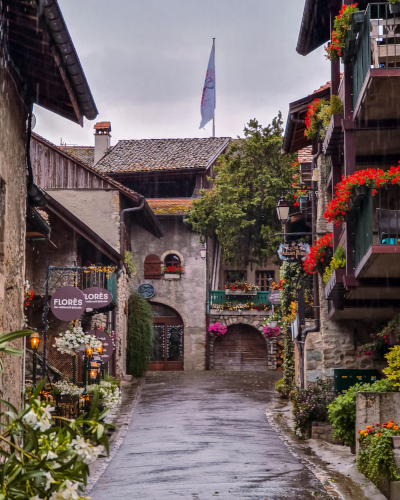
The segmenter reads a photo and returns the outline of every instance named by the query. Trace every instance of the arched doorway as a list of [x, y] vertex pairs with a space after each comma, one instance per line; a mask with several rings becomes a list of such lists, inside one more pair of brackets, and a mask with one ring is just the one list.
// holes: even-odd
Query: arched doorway
[[153, 319], [154, 335], [154, 344], [153, 357], [150, 363], [149, 369], [157, 371], [176, 371], [183, 370], [183, 350], [184, 346], [183, 325], [183, 321], [177, 312], [173, 309], [162, 304], [151, 303]]
[[220, 370], [243, 371], [263, 371], [268, 369], [268, 354], [267, 343], [259, 331], [255, 328], [249, 325], [243, 324], [230, 325], [225, 335], [215, 338], [214, 349], [214, 370]]

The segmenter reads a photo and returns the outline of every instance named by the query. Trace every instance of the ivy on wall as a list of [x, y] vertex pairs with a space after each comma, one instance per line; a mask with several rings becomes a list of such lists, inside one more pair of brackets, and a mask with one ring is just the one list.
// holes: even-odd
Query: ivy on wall
[[127, 347], [127, 373], [135, 377], [141, 377], [148, 368], [153, 351], [153, 328], [151, 307], [147, 301], [137, 294], [130, 295], [128, 303], [128, 324]]

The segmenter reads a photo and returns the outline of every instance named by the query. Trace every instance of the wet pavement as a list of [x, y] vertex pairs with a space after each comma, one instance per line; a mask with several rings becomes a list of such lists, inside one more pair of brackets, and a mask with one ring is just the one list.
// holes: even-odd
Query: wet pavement
[[278, 500], [290, 498], [294, 500], [330, 498], [321, 484], [310, 471], [291, 454], [268, 423], [265, 416], [265, 409], [271, 407], [274, 396], [273, 389], [277, 374], [273, 372], [266, 374], [258, 372], [198, 372], [189, 374], [182, 372], [152, 373], [147, 375], [134, 411], [132, 420], [122, 444], [90, 493], [92, 500], [130, 499], [151, 500], [185, 499], [190, 500], [229, 499]]

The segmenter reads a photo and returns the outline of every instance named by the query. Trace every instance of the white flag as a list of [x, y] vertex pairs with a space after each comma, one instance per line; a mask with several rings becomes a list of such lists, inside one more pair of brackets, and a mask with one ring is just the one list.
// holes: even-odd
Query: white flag
[[199, 128], [203, 128], [208, 122], [214, 118], [215, 100], [215, 77], [214, 54], [214, 44], [211, 52], [207, 70], [206, 75], [202, 96], [201, 103], [201, 114], [202, 118], [201, 123]]

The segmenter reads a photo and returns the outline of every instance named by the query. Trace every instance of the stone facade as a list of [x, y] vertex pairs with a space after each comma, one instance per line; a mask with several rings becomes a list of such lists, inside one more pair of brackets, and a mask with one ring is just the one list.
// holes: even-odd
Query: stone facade
[[[157, 303], [169, 306], [179, 314], [183, 322], [184, 330], [184, 370], [205, 370], [206, 324], [206, 261], [201, 259], [199, 235], [190, 229], [180, 216], [160, 219], [165, 235], [161, 240], [155, 237], [139, 226], [132, 227], [131, 238], [132, 257], [137, 265], [137, 272], [132, 281], [132, 292], [136, 291], [139, 284], [144, 283], [151, 283], [155, 288], [155, 295], [150, 299], [150, 303]], [[177, 280], [168, 280], [163, 277], [159, 279], [144, 279], [144, 261], [147, 255], [156, 254], [160, 259], [170, 253], [174, 253], [181, 256], [181, 262], [184, 268], [184, 274]]]
[[[233, 314], [229, 310], [218, 314], [214, 312], [210, 317], [210, 322], [214, 323], [218, 322], [227, 327], [237, 324], [245, 324], [258, 330], [261, 336], [263, 331], [263, 323], [268, 315], [250, 315], [245, 312], [241, 314], [239, 313]], [[282, 341], [284, 337], [280, 336], [272, 339], [264, 338], [267, 345], [268, 357], [268, 370], [276, 371], [277, 367], [276, 348], [277, 341]], [[215, 339], [214, 335], [210, 332], [209, 344], [210, 369], [214, 369], [214, 345]]]
[[128, 321], [128, 316], [127, 314], [128, 310], [127, 305], [129, 297], [131, 293], [131, 280], [130, 278], [124, 269], [117, 281], [117, 300], [118, 300], [116, 312], [116, 321], [117, 345], [115, 346], [116, 354], [116, 373], [118, 377], [126, 376], [126, 361], [127, 343]]
[[319, 439], [334, 444], [342, 444], [341, 441], [333, 438], [333, 425], [328, 422], [312, 422], [311, 433], [311, 438], [315, 439]]
[[[11, 331], [20, 329], [22, 325], [23, 305], [23, 283], [25, 275], [25, 229], [26, 207], [26, 128], [27, 110], [13, 82], [6, 71], [0, 66], [0, 79], [2, 86], [0, 94], [0, 331]], [[0, 374], [0, 396], [19, 408], [21, 404], [22, 378], [22, 358], [14, 356], [4, 356], [2, 360], [4, 365], [4, 373]], [[22, 347], [22, 339], [12, 342], [15, 347]]]

